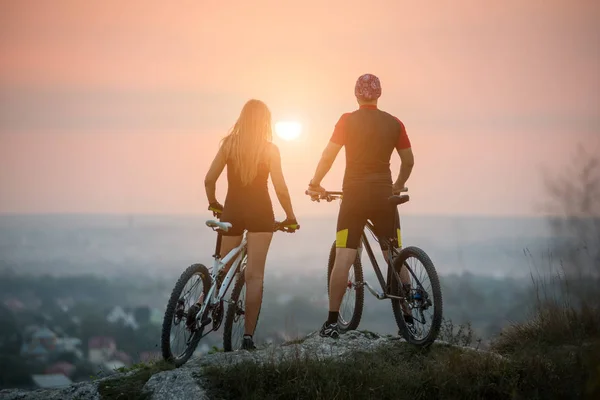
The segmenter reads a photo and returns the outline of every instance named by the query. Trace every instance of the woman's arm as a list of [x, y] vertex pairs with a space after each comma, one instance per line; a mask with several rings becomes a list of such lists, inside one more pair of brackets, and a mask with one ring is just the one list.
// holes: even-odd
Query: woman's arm
[[216, 183], [224, 168], [226, 164], [226, 158], [223, 152], [222, 147], [220, 147], [205, 177], [204, 182], [207, 197], [209, 204], [217, 202], [216, 195]]
[[270, 172], [276, 194], [280, 203], [286, 214], [287, 219], [295, 220], [296, 218], [293, 211], [290, 195], [283, 175], [281, 164], [280, 152], [276, 145], [271, 144], [270, 155]]

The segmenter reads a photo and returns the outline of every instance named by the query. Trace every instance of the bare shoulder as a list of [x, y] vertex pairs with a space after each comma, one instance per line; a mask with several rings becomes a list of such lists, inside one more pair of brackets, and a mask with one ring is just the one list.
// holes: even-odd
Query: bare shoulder
[[268, 153], [271, 159], [275, 159], [279, 157], [280, 157], [280, 153], [279, 149], [277, 145], [271, 142], [270, 141], [268, 148]]

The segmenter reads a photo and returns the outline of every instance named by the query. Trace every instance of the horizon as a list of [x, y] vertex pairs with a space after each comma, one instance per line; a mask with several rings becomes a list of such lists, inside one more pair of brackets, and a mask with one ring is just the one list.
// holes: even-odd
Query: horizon
[[[130, 217], [186, 217], [216, 219], [207, 212], [183, 212], [161, 213], [123, 212], [31, 212], [27, 213], [9, 212], [0, 212], [0, 217], [52, 217], [67, 216]], [[564, 215], [552, 214], [499, 214], [457, 213], [448, 214], [434, 213], [400, 213], [400, 218], [406, 217], [415, 218], [431, 217], [434, 218], [478, 218], [501, 219], [518, 219], [522, 218], [529, 219], [545, 219], [557, 217], [561, 217]], [[320, 214], [312, 214], [302, 215], [302, 218], [312, 219], [329, 218], [337, 219], [337, 213], [324, 213]]]

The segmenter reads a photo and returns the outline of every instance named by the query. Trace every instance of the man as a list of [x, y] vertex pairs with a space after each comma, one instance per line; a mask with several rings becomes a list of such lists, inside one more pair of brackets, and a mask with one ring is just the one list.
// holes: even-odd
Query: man
[[[319, 184], [328, 172], [343, 145], [346, 150], [346, 164], [343, 182], [343, 198], [338, 216], [336, 240], [336, 257], [330, 280], [329, 307], [329, 316], [320, 331], [320, 336], [337, 338], [339, 334], [337, 323], [340, 305], [346, 288], [349, 270], [355, 259], [362, 232], [368, 218], [373, 223], [383, 249], [387, 249], [387, 244], [392, 238], [397, 247], [401, 247], [401, 235], [397, 208], [388, 202], [389, 197], [404, 190], [414, 164], [414, 160], [410, 142], [403, 124], [399, 119], [379, 109], [377, 103], [381, 93], [380, 79], [371, 74], [364, 74], [358, 78], [355, 87], [355, 95], [360, 109], [342, 115], [336, 125], [332, 136], [322, 155], [308, 189], [313, 192], [322, 192], [326, 190]], [[398, 176], [393, 184], [390, 168], [390, 158], [395, 148], [401, 159], [401, 168]], [[409, 282], [406, 270], [402, 269], [401, 277], [403, 283]], [[405, 315], [406, 322], [411, 322], [413, 316]]]

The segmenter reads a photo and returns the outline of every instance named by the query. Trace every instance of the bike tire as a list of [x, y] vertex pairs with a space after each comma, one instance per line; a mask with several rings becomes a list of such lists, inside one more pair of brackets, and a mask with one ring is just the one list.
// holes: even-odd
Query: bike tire
[[[406, 325], [401, 305], [399, 299], [391, 299], [392, 307], [395, 319], [398, 327], [402, 335], [406, 341], [417, 346], [426, 347], [432, 344], [437, 338], [442, 323], [443, 307], [443, 302], [441, 288], [438, 275], [433, 263], [428, 255], [418, 247], [411, 246], [402, 249], [394, 261], [393, 265], [395, 270], [399, 272], [401, 267], [411, 257], [416, 258], [424, 267], [431, 284], [431, 289], [434, 301], [434, 311], [430, 329], [427, 335], [421, 339], [416, 339], [410, 332]], [[392, 294], [400, 296], [402, 292], [395, 277], [392, 275], [389, 284]]]
[[[227, 310], [225, 321], [223, 339], [223, 346], [224, 352], [228, 352], [239, 349], [233, 349], [232, 342], [233, 326], [236, 313], [238, 309], [238, 301], [242, 290], [245, 284], [245, 269], [239, 273], [233, 290]], [[256, 325], [257, 328], [260, 317], [260, 312], [262, 307], [260, 307], [258, 311]], [[245, 298], [244, 300], [244, 310], [245, 308]], [[263, 290], [264, 292], [264, 285]]]
[[[357, 329], [360, 323], [364, 306], [364, 285], [355, 286], [356, 297], [352, 316], [346, 324], [338, 316], [338, 328], [341, 334], [348, 331]], [[328, 261], [327, 284], [327, 291], [329, 295], [330, 279], [335, 260], [336, 252], [336, 244], [334, 240], [331, 248]], [[355, 282], [363, 282], [363, 268], [358, 252], [356, 258], [351, 268], [354, 268]]]
[[[186, 363], [195, 350], [202, 334], [202, 329], [193, 334], [187, 347], [182, 356], [178, 357], [172, 353], [170, 338], [172, 322], [174, 317], [174, 313], [181, 294], [187, 282], [195, 275], [199, 275], [202, 281], [204, 298], [206, 298], [211, 284], [211, 279], [207, 268], [201, 264], [193, 264], [186, 269], [181, 275], [171, 293], [164, 316], [162, 328], [161, 341], [161, 348], [163, 359], [168, 362], [174, 364], [177, 368]], [[185, 320], [181, 322], [185, 324]]]

